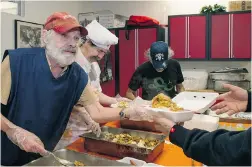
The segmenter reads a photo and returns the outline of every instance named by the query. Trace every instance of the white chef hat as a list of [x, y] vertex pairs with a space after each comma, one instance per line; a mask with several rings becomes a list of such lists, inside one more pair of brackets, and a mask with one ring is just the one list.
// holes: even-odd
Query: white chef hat
[[112, 33], [107, 29], [100, 24], [95, 20], [92, 21], [92, 22], [85, 27], [88, 31], [88, 35], [85, 37], [90, 40], [91, 40], [92, 43], [98, 47], [108, 50], [110, 47], [110, 45], [116, 45], [118, 42], [118, 38]]

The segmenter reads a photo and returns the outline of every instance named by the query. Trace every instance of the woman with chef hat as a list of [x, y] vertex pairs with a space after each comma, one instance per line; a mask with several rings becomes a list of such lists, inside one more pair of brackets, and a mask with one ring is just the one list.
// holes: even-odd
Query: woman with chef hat
[[76, 60], [76, 61], [88, 74], [91, 85], [95, 88], [98, 94], [100, 103], [106, 105], [117, 103], [118, 101], [127, 100], [125, 101], [129, 100], [125, 98], [118, 98], [110, 97], [102, 93], [102, 90], [100, 84], [100, 77], [101, 71], [98, 63], [97, 60], [101, 60], [109, 51], [110, 46], [112, 45], [116, 45], [118, 42], [118, 38], [112, 33], [107, 29], [100, 24], [95, 20], [92, 21], [92, 22], [85, 27], [88, 31], [89, 35], [84, 38], [80, 41], [80, 46], [77, 53]]

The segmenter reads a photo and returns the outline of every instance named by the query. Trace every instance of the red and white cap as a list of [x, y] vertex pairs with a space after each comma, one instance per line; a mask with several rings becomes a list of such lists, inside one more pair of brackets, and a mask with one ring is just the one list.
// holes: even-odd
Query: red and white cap
[[75, 17], [65, 12], [56, 12], [47, 18], [45, 25], [44, 23], [44, 29], [49, 30], [53, 30], [58, 33], [61, 34], [63, 34], [77, 28], [77, 29], [79, 28], [81, 35], [82, 36], [86, 36], [88, 33], [87, 29], [81, 26]]

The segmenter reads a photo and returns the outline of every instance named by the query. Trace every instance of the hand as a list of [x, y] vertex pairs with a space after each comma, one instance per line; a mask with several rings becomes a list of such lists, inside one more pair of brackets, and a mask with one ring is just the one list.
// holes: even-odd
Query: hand
[[97, 137], [99, 137], [101, 133], [101, 129], [99, 124], [94, 121], [90, 116], [89, 114], [85, 109], [74, 106], [74, 110], [77, 110], [80, 114], [80, 115], [85, 123], [86, 123], [87, 127], [87, 130], [91, 130], [94, 134], [96, 134]]
[[225, 89], [229, 89], [229, 92], [223, 94], [218, 97], [217, 100], [223, 100], [227, 99], [232, 100], [247, 101], [248, 99], [248, 95], [247, 91], [239, 87], [229, 84], [223, 84], [223, 86]]
[[87, 127], [89, 129], [87, 130], [91, 130], [94, 134], [96, 134], [97, 137], [100, 137], [101, 131], [100, 125], [94, 121], [93, 120], [91, 121], [90, 122]]
[[146, 121], [153, 122], [153, 118], [154, 119], [151, 113], [148, 112], [148, 110], [142, 107], [129, 107], [131, 108], [126, 108], [125, 111], [126, 116], [130, 119], [128, 120], [141, 121]]
[[28, 131], [17, 126], [15, 126], [6, 131], [6, 133], [9, 139], [21, 149], [27, 152], [39, 153], [39, 154], [43, 156], [47, 154], [47, 152], [44, 147], [44, 145], [40, 139], [34, 134]]
[[158, 117], [154, 117], [155, 127], [156, 129], [168, 135], [171, 129], [175, 124], [175, 123], [165, 118]]
[[222, 101], [211, 107], [212, 110], [216, 112], [216, 114], [218, 114], [227, 113], [229, 116], [236, 113], [246, 111], [248, 100], [248, 95], [247, 91], [239, 87], [228, 84], [224, 84], [223, 87], [230, 90], [230, 91], [226, 93], [219, 96], [216, 100]]

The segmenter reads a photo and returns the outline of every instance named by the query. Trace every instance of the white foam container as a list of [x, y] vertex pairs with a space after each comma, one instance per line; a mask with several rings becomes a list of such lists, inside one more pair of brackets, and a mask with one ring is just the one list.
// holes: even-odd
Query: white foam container
[[183, 122], [191, 120], [193, 116], [194, 112], [192, 111], [187, 110], [179, 111], [175, 112], [170, 110], [169, 108], [165, 109], [161, 108], [151, 108], [150, 106], [146, 106], [148, 107], [144, 107], [150, 112], [151, 112], [152, 115], [158, 115], [159, 117], [163, 117], [168, 119], [174, 122]]
[[183, 85], [186, 90], [197, 90], [206, 89], [207, 85], [208, 77], [208, 72], [206, 70], [202, 69], [187, 69], [182, 71], [184, 79]]
[[192, 111], [196, 113], [203, 113], [216, 102], [216, 98], [220, 95], [218, 93], [206, 92], [182, 92], [180, 93], [172, 99], [174, 103], [175, 102], [178, 105], [182, 107], [186, 110], [188, 110]]
[[220, 95], [218, 93], [200, 92], [181, 92], [171, 100], [176, 103], [176, 104], [184, 109], [183, 111], [179, 111], [175, 112], [170, 110], [169, 108], [151, 108], [150, 106], [146, 106], [146, 107], [152, 114], [156, 114], [161, 117], [164, 117], [174, 122], [183, 122], [191, 120], [195, 112], [196, 113], [203, 113], [216, 102], [216, 98]]
[[150, 166], [163, 167], [163, 166], [153, 163], [147, 163], [143, 166]]
[[184, 127], [188, 129], [192, 129], [196, 128], [209, 131], [211, 132], [212, 131], [217, 130], [217, 129], [219, 125], [219, 119], [220, 118], [211, 116], [200, 114], [194, 114], [192, 119], [190, 121], [186, 121], [184, 124]]
[[131, 160], [138, 166], [143, 166], [141, 167], [148, 166], [152, 166], [163, 167], [163, 166], [153, 163], [147, 163], [144, 161], [130, 157], [125, 157], [122, 159], [116, 161], [124, 163], [131, 165], [130, 160]]
[[124, 163], [131, 165], [130, 160], [131, 160], [138, 166], [143, 166], [147, 164], [146, 162], [141, 160], [130, 157], [125, 157], [122, 159], [116, 161]]

